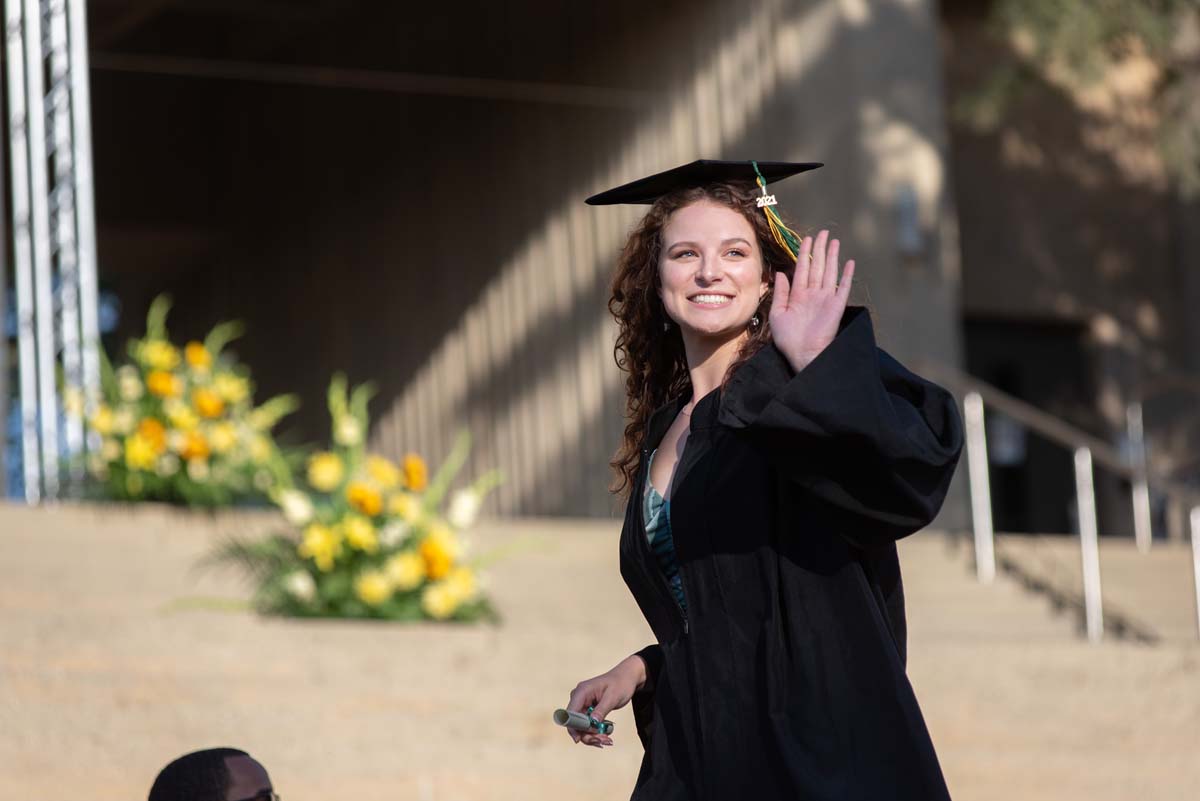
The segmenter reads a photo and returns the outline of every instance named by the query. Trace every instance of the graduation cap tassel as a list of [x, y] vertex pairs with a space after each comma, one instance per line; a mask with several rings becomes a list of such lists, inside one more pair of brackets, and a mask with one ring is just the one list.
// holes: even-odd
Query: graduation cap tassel
[[760, 170], [756, 161], [751, 161], [757, 177], [757, 182], [763, 192], [757, 202], [758, 207], [763, 209], [773, 236], [777, 243], [787, 251], [794, 258], [798, 258], [800, 242], [800, 237], [786, 225], [773, 208], [777, 203], [774, 195], [769, 195], [766, 188], [767, 184]]

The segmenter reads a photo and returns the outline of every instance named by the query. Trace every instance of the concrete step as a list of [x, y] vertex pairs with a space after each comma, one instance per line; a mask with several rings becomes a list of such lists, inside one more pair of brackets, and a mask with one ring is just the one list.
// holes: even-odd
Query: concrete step
[[[1197, 624], [1196, 596], [1190, 544], [1155, 541], [1147, 553], [1140, 552], [1129, 538], [1103, 537], [1100, 541], [1100, 564], [1103, 614], [1106, 636], [1153, 642], [1166, 641], [1195, 642], [1200, 634]], [[1070, 536], [999, 534], [996, 548], [998, 567], [1012, 579], [1043, 600], [1048, 612], [1073, 620], [1078, 631], [1083, 632], [1082, 563], [1078, 538]]]
[[[601, 672], [652, 638], [617, 572], [616, 522], [587, 520], [487, 520], [472, 533], [476, 551], [497, 547], [513, 552], [489, 571], [490, 592], [505, 618], [501, 628], [267, 620], [238, 608], [249, 587], [234, 571], [197, 570], [197, 564], [224, 537], [267, 531], [277, 522], [273, 514], [191, 514], [158, 507], [61, 506], [44, 510], [0, 505], [0, 720], [20, 722], [0, 729], [0, 798], [87, 798], [99, 801], [144, 797], [155, 772], [170, 759], [193, 748], [225, 744], [247, 748], [269, 766], [279, 792], [291, 801], [327, 798], [534, 801], [577, 794], [581, 785], [597, 797], [628, 797], [641, 755], [627, 708], [614, 713], [617, 747], [603, 751], [575, 746], [549, 720], [576, 682]], [[1076, 634], [1073, 616], [1050, 614], [1048, 601], [1003, 571], [992, 586], [975, 582], [966, 543], [928, 530], [900, 542], [910, 625], [909, 671], [954, 797], [976, 801], [1111, 801], [1191, 798], [1200, 776], [1200, 647], [1187, 638], [1160, 637], [1154, 644], [1115, 639], [1093, 647]], [[1123, 607], [1121, 571], [1105, 563], [1106, 591]], [[1005, 557], [1035, 562], [1001, 543]]]

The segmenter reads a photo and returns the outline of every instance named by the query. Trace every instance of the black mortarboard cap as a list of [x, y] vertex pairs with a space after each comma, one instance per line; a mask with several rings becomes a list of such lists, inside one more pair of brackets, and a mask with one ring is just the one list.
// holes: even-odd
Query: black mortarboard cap
[[772, 207], [776, 205], [776, 196], [767, 194], [766, 185], [799, 173], [815, 169], [824, 165], [817, 163], [739, 161], [706, 160], [702, 159], [625, 184], [587, 198], [586, 203], [593, 205], [632, 204], [650, 204], [663, 195], [671, 192], [719, 182], [740, 181], [752, 181], [758, 185], [762, 193], [758, 200], [758, 207], [763, 210], [775, 241], [795, 258], [799, 253], [800, 237], [787, 226]]
[[589, 197], [585, 202], [591, 205], [634, 204], [651, 204], [659, 197], [671, 192], [719, 182], [744, 181], [759, 183], [760, 186], [778, 181], [796, 174], [822, 167], [821, 163], [730, 161], [702, 159], [636, 180]]

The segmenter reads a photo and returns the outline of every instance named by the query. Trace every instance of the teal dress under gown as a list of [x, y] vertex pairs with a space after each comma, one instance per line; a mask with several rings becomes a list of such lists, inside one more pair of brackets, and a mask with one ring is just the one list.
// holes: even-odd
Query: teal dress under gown
[[[687, 607], [670, 524], [670, 501], [664, 498], [652, 485], [648, 467], [644, 497], [644, 512], [646, 535], [657, 562], [665, 577], [675, 598], [686, 616]], [[650, 455], [649, 465], [652, 464], [656, 448]]]

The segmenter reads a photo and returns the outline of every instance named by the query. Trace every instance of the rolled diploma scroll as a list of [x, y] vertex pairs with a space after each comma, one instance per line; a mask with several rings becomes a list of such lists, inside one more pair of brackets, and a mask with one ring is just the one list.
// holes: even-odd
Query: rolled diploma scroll
[[558, 725], [582, 731], [596, 731], [605, 735], [610, 735], [614, 727], [611, 721], [597, 721], [589, 715], [565, 709], [556, 709], [553, 716], [554, 722]]

